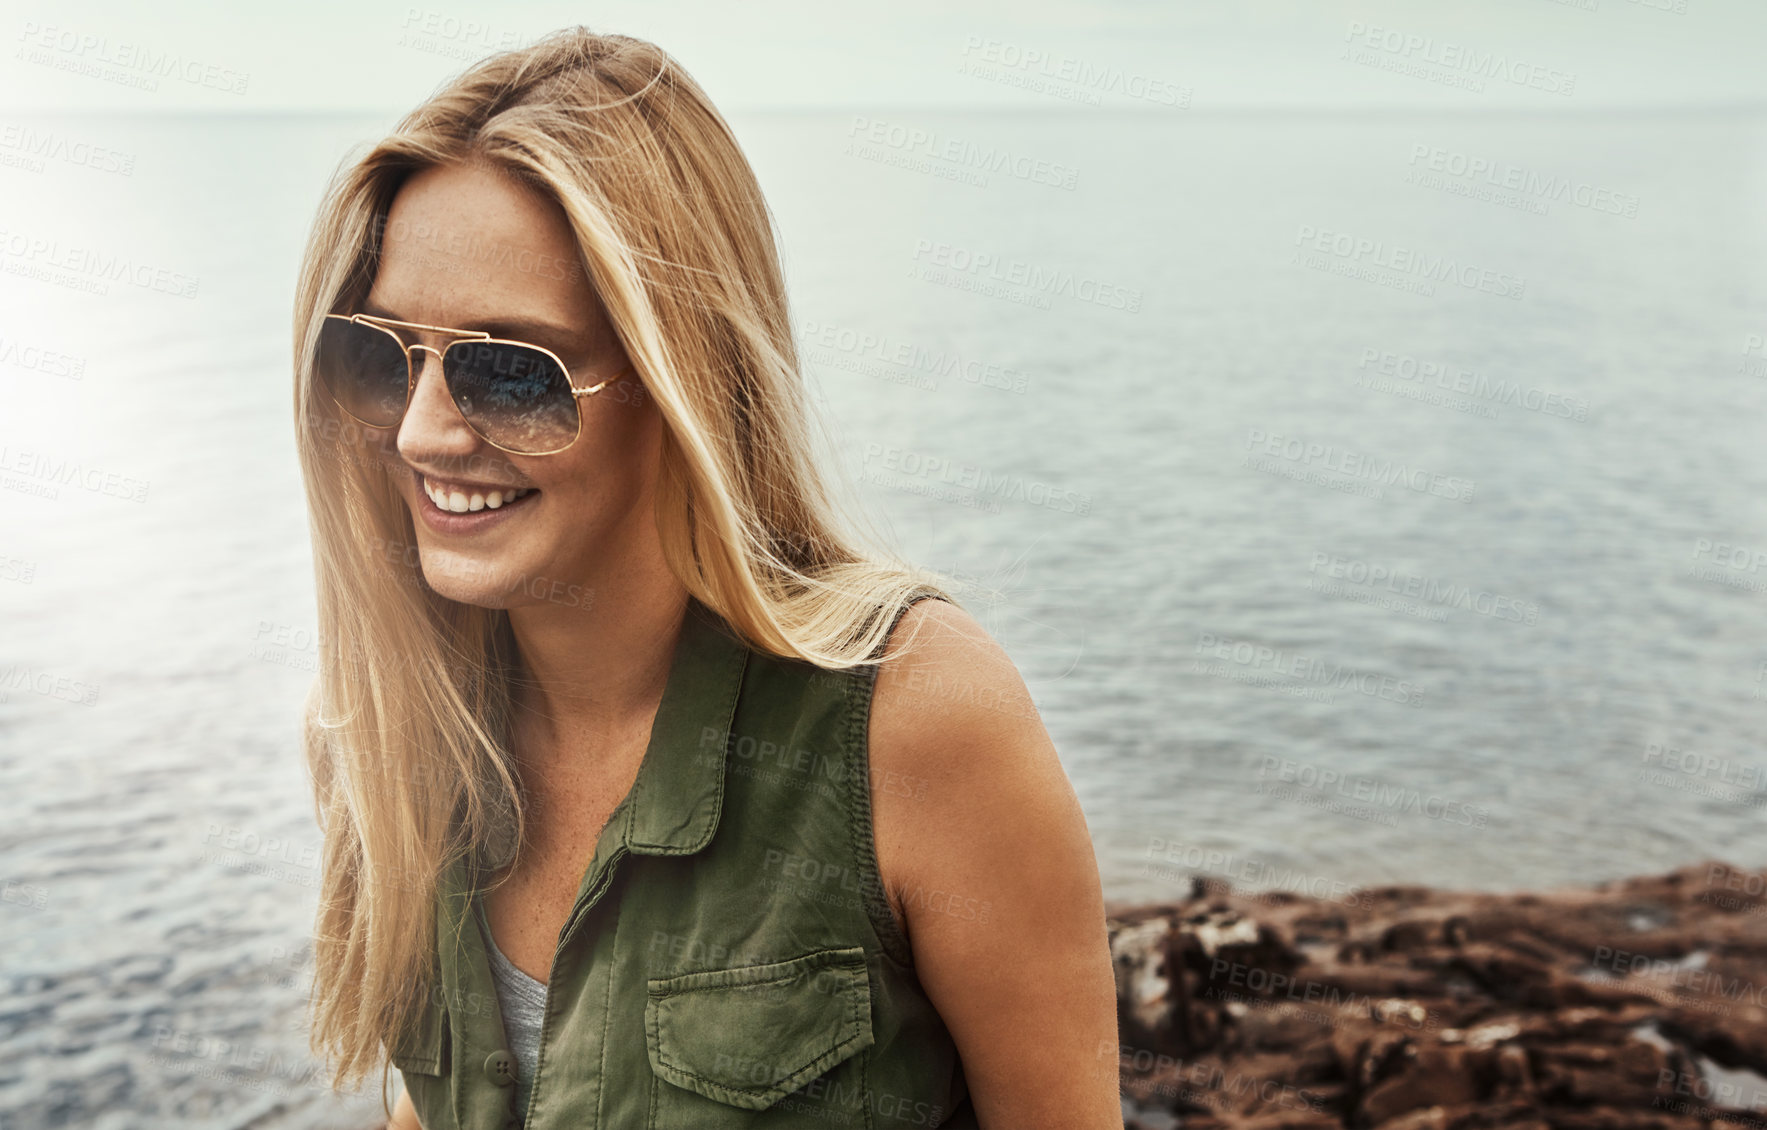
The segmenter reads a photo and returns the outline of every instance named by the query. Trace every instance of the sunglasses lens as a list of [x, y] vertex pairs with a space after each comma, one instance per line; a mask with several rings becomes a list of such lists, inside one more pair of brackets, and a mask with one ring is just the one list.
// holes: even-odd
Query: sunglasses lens
[[534, 348], [510, 343], [462, 341], [450, 347], [444, 357], [444, 371], [451, 395], [464, 417], [488, 441], [517, 453], [540, 454], [565, 448], [576, 438], [580, 415], [565, 371], [551, 356]]
[[400, 421], [406, 405], [408, 370], [405, 352], [397, 339], [386, 330], [336, 317], [325, 318], [318, 345], [318, 372], [335, 399], [355, 418], [376, 427], [391, 427]]

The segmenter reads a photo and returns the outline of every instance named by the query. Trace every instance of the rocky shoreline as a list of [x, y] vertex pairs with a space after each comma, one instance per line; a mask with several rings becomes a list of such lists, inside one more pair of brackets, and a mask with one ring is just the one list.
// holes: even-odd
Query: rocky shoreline
[[1200, 876], [1183, 902], [1107, 907], [1120, 1010], [1118, 1057], [1129, 1130], [1327, 1128], [1370, 1130], [1767, 1128], [1767, 874], [1714, 862], [1582, 890], [1505, 894], [1454, 892], [1421, 887], [1364, 888], [1333, 899], [1282, 892], [1239, 892]]

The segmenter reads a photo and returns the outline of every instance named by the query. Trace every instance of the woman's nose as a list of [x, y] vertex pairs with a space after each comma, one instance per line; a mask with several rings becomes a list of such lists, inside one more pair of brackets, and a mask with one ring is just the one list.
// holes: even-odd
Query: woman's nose
[[410, 462], [434, 465], [438, 456], [471, 454], [479, 445], [480, 439], [467, 424], [449, 395], [443, 374], [441, 355], [428, 347], [413, 347], [413, 364], [419, 366], [408, 406], [399, 427], [397, 446], [402, 456]]

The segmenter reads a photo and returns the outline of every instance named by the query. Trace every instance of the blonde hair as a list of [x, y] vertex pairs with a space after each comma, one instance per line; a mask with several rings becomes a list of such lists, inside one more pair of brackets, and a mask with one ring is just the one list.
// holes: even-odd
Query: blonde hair
[[651, 42], [576, 27], [478, 62], [435, 93], [365, 154], [338, 171], [321, 203], [302, 263], [295, 306], [295, 412], [314, 551], [322, 659], [307, 709], [305, 747], [324, 841], [310, 1016], [313, 1050], [331, 1062], [334, 1088], [358, 1083], [385, 1059], [432, 986], [436, 879], [458, 859], [473, 869], [479, 848], [522, 830], [522, 799], [507, 746], [512, 681], [521, 666], [506, 612], [447, 600], [422, 583], [409, 515], [387, 464], [361, 455], [361, 442], [316, 383], [315, 344], [324, 314], [353, 311], [372, 285], [387, 211], [404, 177], [426, 167], [480, 161], [555, 199], [568, 217], [588, 276], [664, 424], [655, 517], [668, 565], [686, 589], [759, 650], [842, 670], [876, 655], [895, 613], [916, 591], [948, 592], [946, 575], [912, 567], [863, 544], [824, 483], [768, 208], [734, 135], [697, 83]]

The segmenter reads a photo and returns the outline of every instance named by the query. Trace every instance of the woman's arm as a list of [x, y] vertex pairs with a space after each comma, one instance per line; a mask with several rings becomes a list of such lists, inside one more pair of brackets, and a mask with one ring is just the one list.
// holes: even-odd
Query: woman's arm
[[387, 1130], [422, 1130], [408, 1091], [402, 1091], [387, 1125]]
[[956, 1041], [979, 1122], [987, 1130], [1013, 1130], [1030, 1126], [1066, 1130], [1121, 1130], [1114, 981], [1097, 864], [1082, 809], [1015, 665], [971, 616], [947, 602], [927, 599], [908, 609], [892, 638], [888, 661], [878, 674], [870, 726], [872, 792], [879, 863], [887, 889], [905, 924], [919, 978]]

